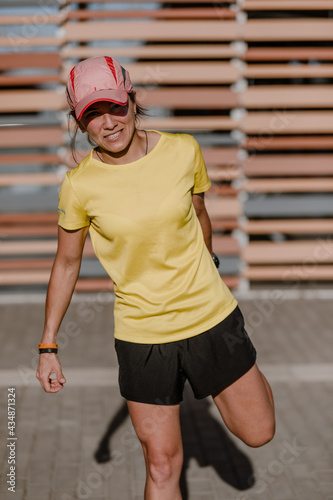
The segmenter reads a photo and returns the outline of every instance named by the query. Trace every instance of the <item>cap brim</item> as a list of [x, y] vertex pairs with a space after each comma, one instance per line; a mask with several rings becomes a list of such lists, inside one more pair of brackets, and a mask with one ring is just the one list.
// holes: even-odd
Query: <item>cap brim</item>
[[101, 101], [106, 101], [113, 102], [120, 105], [126, 105], [128, 101], [128, 93], [124, 90], [100, 90], [90, 94], [81, 100], [77, 105], [75, 109], [75, 114], [77, 119], [80, 120], [85, 110], [94, 103]]

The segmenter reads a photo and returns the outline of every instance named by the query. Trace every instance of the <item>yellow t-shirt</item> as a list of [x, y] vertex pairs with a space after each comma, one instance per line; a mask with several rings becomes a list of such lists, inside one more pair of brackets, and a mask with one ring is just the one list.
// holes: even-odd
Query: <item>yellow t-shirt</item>
[[201, 228], [192, 203], [192, 194], [206, 191], [211, 186], [199, 145], [192, 136], [185, 134], [174, 134], [158, 132], [161, 136], [156, 146], [144, 157], [131, 163], [119, 165], [110, 165], [94, 159], [91, 152], [79, 165], [68, 173], [61, 187], [59, 209], [59, 225], [69, 230], [90, 226], [90, 234], [96, 255], [114, 283], [115, 297], [115, 337], [121, 340], [138, 343], [164, 343], [191, 337], [201, 333], [216, 325], [230, 314], [238, 303], [222, 280], [205, 245]]

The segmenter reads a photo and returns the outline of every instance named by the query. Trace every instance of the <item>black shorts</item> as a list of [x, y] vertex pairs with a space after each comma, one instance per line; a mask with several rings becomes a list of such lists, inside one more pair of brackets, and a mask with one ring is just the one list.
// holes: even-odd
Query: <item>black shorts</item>
[[182, 401], [184, 384], [187, 379], [194, 393], [195, 398], [199, 399], [216, 394], [234, 382], [244, 374], [254, 365], [256, 358], [256, 351], [244, 328], [244, 319], [240, 310], [237, 306], [234, 311], [223, 321], [206, 332], [184, 340], [159, 344], [141, 344], [123, 341], [116, 339], [115, 344], [119, 366], [119, 382], [121, 395], [127, 400], [149, 404], [168, 405], [173, 405]]

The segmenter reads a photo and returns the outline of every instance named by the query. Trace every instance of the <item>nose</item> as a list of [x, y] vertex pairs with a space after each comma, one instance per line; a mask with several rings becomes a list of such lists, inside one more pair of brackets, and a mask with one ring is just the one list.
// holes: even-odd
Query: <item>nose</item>
[[107, 112], [106, 111], [103, 115], [103, 127], [109, 129], [113, 129], [116, 125], [116, 123], [114, 115], [111, 114]]

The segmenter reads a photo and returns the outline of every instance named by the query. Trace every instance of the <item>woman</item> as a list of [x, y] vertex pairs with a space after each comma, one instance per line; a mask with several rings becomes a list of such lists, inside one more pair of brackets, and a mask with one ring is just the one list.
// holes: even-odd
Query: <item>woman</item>
[[[78, 126], [97, 145], [85, 159], [65, 177], [60, 193], [58, 249], [50, 279], [46, 303], [46, 316], [37, 377], [46, 392], [58, 392], [66, 382], [57, 356], [56, 335], [71, 298], [78, 277], [84, 243], [89, 229], [97, 257], [114, 281], [115, 297], [115, 345], [118, 358], [120, 392], [127, 401], [132, 422], [143, 449], [147, 470], [145, 500], [181, 500], [179, 481], [183, 459], [179, 419], [179, 408], [185, 380], [189, 381], [196, 398], [212, 397], [227, 427], [249, 446], [258, 447], [270, 441], [274, 434], [274, 404], [269, 384], [256, 365], [256, 352], [244, 329], [243, 318], [235, 299], [220, 278], [211, 246], [211, 224], [205, 208], [204, 195], [210, 184], [199, 146], [192, 136], [185, 134], [171, 134], [137, 129], [137, 115], [143, 111], [137, 104], [129, 75], [116, 60], [109, 57], [94, 57], [77, 64], [70, 73], [67, 84], [67, 98]], [[158, 408], [153, 433], [145, 425]]]

